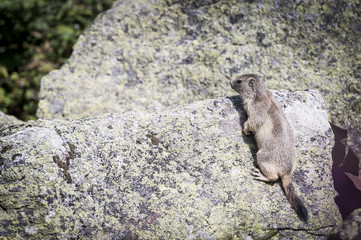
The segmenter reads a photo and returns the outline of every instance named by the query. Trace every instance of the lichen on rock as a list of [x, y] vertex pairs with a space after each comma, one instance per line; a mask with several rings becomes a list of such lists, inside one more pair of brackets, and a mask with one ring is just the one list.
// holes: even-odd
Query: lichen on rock
[[76, 120], [40, 120], [28, 122], [22, 125], [2, 129], [0, 133], [0, 236], [9, 239], [68, 239], [80, 237], [87, 239], [237, 239], [285, 238], [302, 239], [315, 237], [325, 239], [332, 228], [342, 221], [334, 200], [336, 193], [333, 187], [331, 169], [332, 132], [328, 123], [324, 104], [319, 93], [315, 91], [296, 92], [276, 91], [275, 95], [280, 101], [295, 132], [298, 160], [293, 179], [296, 190], [304, 199], [310, 215], [310, 223], [306, 224], [299, 220], [287, 201], [279, 183], [267, 184], [254, 180], [249, 171], [255, 164], [255, 146], [253, 138], [242, 133], [242, 124], [247, 119], [239, 97], [211, 99], [151, 112], [134, 111], [121, 114], [108, 114]]

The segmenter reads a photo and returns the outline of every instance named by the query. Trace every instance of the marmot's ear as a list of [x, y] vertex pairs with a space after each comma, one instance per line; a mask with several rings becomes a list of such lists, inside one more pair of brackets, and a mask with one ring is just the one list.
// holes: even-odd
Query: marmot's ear
[[252, 89], [254, 92], [255, 86], [254, 88], [255, 82], [256, 80], [254, 78], [250, 78], [248, 82], [248, 84]]

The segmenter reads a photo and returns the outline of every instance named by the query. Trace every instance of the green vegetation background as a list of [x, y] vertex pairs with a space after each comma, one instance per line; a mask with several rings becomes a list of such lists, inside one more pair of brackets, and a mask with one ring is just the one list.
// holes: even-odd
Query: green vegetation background
[[0, 110], [7, 114], [15, 116], [20, 119], [25, 120], [35, 119], [41, 78], [46, 74], [52, 70], [60, 67], [71, 54], [72, 48], [79, 36], [90, 24], [99, 13], [111, 7], [114, 0], [4, 0], [0, 0]]

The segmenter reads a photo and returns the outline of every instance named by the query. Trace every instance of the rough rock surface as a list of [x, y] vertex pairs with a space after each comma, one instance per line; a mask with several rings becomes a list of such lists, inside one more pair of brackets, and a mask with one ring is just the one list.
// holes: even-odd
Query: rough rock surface
[[123, 112], [129, 110], [157, 109], [166, 106], [188, 103], [197, 100], [222, 97], [233, 93], [228, 86], [229, 79], [236, 74], [245, 73], [258, 73], [264, 76], [267, 84], [270, 88], [295, 90], [318, 89], [325, 98], [331, 121], [339, 125], [349, 128], [353, 142], [361, 151], [361, 8], [359, 0], [344, 1], [340, 0], [302, 1], [275, 0], [269, 1], [203, 0], [122, 0], [116, 2], [112, 9], [99, 16], [88, 30], [80, 37], [68, 62], [58, 71], [54, 71], [43, 79], [41, 87], [41, 99], [37, 116], [41, 118], [77, 118], [111, 112]]
[[341, 225], [334, 229], [329, 239], [331, 240], [335, 239], [336, 240], [356, 240], [361, 239], [361, 209], [356, 209], [353, 213], [349, 215]]
[[9, 115], [6, 114], [0, 111], [0, 128], [4, 127], [4, 126], [20, 124], [24, 122], [20, 120], [13, 116]]
[[341, 223], [341, 216], [334, 202], [335, 194], [331, 174], [333, 137], [321, 95], [315, 91], [295, 92], [280, 91], [276, 93], [295, 132], [298, 160], [293, 180], [296, 191], [302, 196], [309, 211], [310, 221], [306, 224], [299, 220], [287, 201], [279, 183], [269, 184], [253, 180], [249, 172], [255, 163], [254, 155], [256, 151], [253, 138], [242, 134], [242, 125], [246, 119], [239, 97], [221, 98], [213, 100], [197, 101], [189, 105], [178, 106], [161, 111], [147, 112], [129, 112], [122, 114], [107, 114], [79, 120], [38, 120], [2, 129], [0, 134], [0, 237], [11, 239], [75, 239], [80, 236], [84, 239], [251, 239], [325, 239], [333, 227]]

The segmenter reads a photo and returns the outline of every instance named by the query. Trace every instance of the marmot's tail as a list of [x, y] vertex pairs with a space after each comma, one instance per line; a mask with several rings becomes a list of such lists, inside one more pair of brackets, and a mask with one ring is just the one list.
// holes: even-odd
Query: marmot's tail
[[294, 188], [291, 181], [291, 175], [285, 175], [281, 178], [282, 182], [282, 185], [286, 196], [291, 205], [295, 210], [300, 219], [307, 223], [308, 219], [308, 212], [304, 204], [300, 198], [296, 195]]

